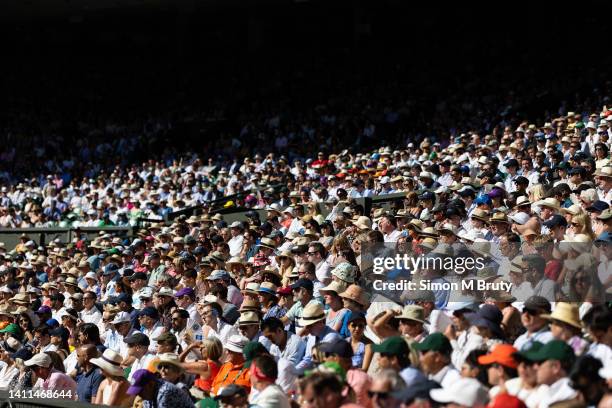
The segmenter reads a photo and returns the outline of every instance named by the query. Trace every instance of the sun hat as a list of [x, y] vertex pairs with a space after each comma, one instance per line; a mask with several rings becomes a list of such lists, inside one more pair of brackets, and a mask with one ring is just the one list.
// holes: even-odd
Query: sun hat
[[583, 328], [580, 320], [579, 313], [579, 309], [577, 305], [565, 302], [557, 302], [553, 311], [551, 314], [544, 314], [540, 317], [550, 320], [556, 320], [570, 325], [579, 329]]
[[246, 286], [242, 291], [243, 294], [251, 294], [255, 295], [258, 293], [260, 286], [261, 285], [256, 282], [248, 282]]
[[113, 350], [107, 348], [104, 352], [101, 357], [91, 359], [90, 363], [100, 368], [104, 371], [114, 376], [118, 376], [119, 377], [124, 375], [123, 369], [121, 367], [121, 363], [123, 359], [120, 354]]
[[341, 280], [348, 283], [353, 283], [355, 276], [355, 268], [350, 263], [346, 262], [341, 262], [343, 263], [338, 264], [335, 268], [331, 270], [331, 274]]
[[352, 224], [361, 230], [371, 230], [372, 226], [372, 222], [370, 218], [366, 216], [359, 216], [357, 220], [352, 222]]
[[159, 365], [164, 364], [170, 364], [177, 368], [182, 372], [184, 369], [181, 364], [179, 360], [179, 356], [175, 353], [162, 353], [158, 354], [158, 358], [153, 363], [152, 367], [154, 372], [159, 372]]
[[342, 298], [349, 299], [354, 301], [362, 306], [367, 307], [369, 303], [369, 297], [365, 290], [357, 285], [353, 284], [349, 285], [345, 291], [338, 295]]
[[401, 320], [410, 320], [425, 324], [427, 322], [425, 318], [424, 312], [424, 308], [420, 306], [416, 305], [405, 305], [402, 310], [402, 314], [395, 316], [396, 319]]
[[231, 335], [224, 345], [227, 350], [237, 353], [242, 353], [245, 346], [250, 340], [244, 336], [240, 335]]
[[240, 326], [247, 325], [260, 324], [260, 319], [259, 314], [254, 311], [243, 311], [245, 312], [241, 312], [240, 317], [238, 320], [238, 325]]
[[242, 313], [242, 312], [250, 310], [255, 311], [260, 311], [260, 304], [258, 300], [250, 298], [245, 298], [241, 304], [239, 311]]
[[477, 408], [484, 408], [489, 400], [489, 395], [487, 389], [477, 380], [473, 378], [459, 378], [446, 388], [439, 388], [430, 390], [430, 395], [433, 400], [442, 403], [454, 403], [459, 405]]
[[515, 347], [509, 344], [499, 344], [494, 346], [490, 353], [483, 355], [478, 358], [478, 363], [484, 365], [490, 365], [495, 363], [511, 368], [516, 369], [519, 363], [514, 359], [513, 355], [518, 351]]
[[326, 319], [326, 316], [324, 312], [323, 307], [320, 303], [316, 302], [311, 302], [305, 306], [303, 310], [302, 315], [298, 322], [300, 326], [305, 327]]
[[332, 281], [330, 284], [323, 288], [319, 289], [319, 293], [324, 296], [325, 292], [334, 292], [337, 294], [341, 293], [345, 291], [347, 286], [344, 284], [340, 282], [336, 281]]
[[558, 200], [554, 198], [550, 197], [536, 202], [535, 201], [534, 205], [542, 207], [546, 207], [551, 208], [557, 211], [561, 210], [560, 209], [560, 205]]
[[261, 283], [256, 291], [261, 293], [261, 292], [269, 294], [276, 296], [277, 286], [272, 283], [273, 282], [267, 282], [267, 281]]
[[20, 304], [30, 304], [30, 298], [28, 294], [24, 292], [19, 292], [13, 297], [8, 300], [12, 301], [13, 303]]
[[40, 353], [36, 354], [30, 359], [24, 362], [25, 365], [29, 367], [34, 366], [44, 367], [47, 368], [51, 366], [52, 362], [51, 358], [48, 354], [44, 353]]

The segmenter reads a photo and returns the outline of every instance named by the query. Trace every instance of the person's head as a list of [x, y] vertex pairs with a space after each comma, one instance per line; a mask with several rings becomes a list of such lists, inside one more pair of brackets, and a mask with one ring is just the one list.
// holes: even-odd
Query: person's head
[[175, 295], [175, 300], [177, 305], [181, 308], [185, 309], [193, 303], [195, 299], [195, 291], [191, 288], [183, 288], [178, 291]]
[[249, 311], [243, 311], [238, 321], [238, 332], [250, 340], [254, 340], [260, 329], [260, 320], [259, 316], [257, 312]]
[[323, 260], [326, 256], [326, 252], [324, 246], [319, 242], [311, 242], [308, 247], [307, 253], [309, 261], [315, 264], [317, 264]]
[[34, 339], [37, 340], [38, 344], [42, 346], [47, 346], [50, 342], [50, 331], [48, 326], [44, 325], [37, 327], [34, 331]]
[[588, 331], [591, 336], [596, 343], [612, 346], [612, 312], [607, 304], [596, 304], [587, 312], [583, 318], [583, 320]]
[[26, 367], [30, 367], [38, 379], [39, 378], [45, 380], [49, 377], [53, 369], [53, 362], [51, 358], [48, 354], [44, 353], [35, 354], [31, 359], [24, 362]]
[[544, 275], [544, 271], [546, 264], [546, 262], [544, 258], [538, 254], [529, 254], [522, 256], [523, 265], [522, 265], [524, 276], [525, 274], [526, 279], [534, 284], [540, 281]]
[[133, 375], [133, 380], [132, 385], [128, 388], [127, 393], [128, 395], [139, 396], [146, 401], [150, 401], [155, 399], [160, 382], [155, 374], [145, 369], [139, 369]]
[[478, 362], [487, 367], [488, 383], [492, 386], [501, 385], [506, 381], [517, 376], [517, 368], [518, 364], [513, 356], [518, 350], [514, 347], [508, 344], [499, 344], [494, 347], [490, 353], [479, 357]]
[[156, 324], [159, 319], [159, 313], [156, 308], [152, 307], [153, 306], [149, 306], [142, 309], [139, 314], [138, 318], [141, 325], [146, 328], [150, 329]]
[[391, 394], [400, 391], [407, 386], [402, 378], [396, 370], [383, 369], [373, 378], [368, 394], [372, 401], [372, 406], [376, 408], [398, 408], [401, 402], [394, 398]]
[[465, 359], [460, 371], [462, 377], [467, 378], [475, 378], [483, 384], [487, 384], [488, 380], [487, 368], [478, 362], [478, 358], [488, 353], [484, 350], [477, 349], [470, 352]]
[[448, 339], [442, 333], [434, 333], [427, 336], [423, 342], [414, 344], [414, 348], [420, 353], [419, 359], [423, 371], [428, 374], [435, 374], [450, 363], [450, 355], [452, 351], [452, 348]]
[[172, 352], [167, 352], [158, 354], [159, 360], [156, 364], [157, 371], [162, 379], [168, 382], [175, 384], [178, 382], [181, 376], [185, 372], [179, 360], [178, 355]]
[[353, 350], [351, 344], [344, 340], [338, 340], [333, 342], [321, 343], [318, 350], [324, 355], [324, 362], [335, 362], [347, 372], [352, 366]]
[[553, 340], [536, 349], [532, 348], [518, 354], [523, 358], [535, 362], [534, 367], [536, 371], [536, 376], [537, 384], [551, 385], [562, 378], [567, 377], [575, 359], [575, 355], [573, 349], [566, 342], [558, 340]]
[[337, 407], [342, 405], [343, 397], [342, 393], [344, 388], [340, 378], [336, 374], [320, 372], [316, 372], [302, 379], [298, 384], [300, 398], [299, 402], [300, 407], [313, 408]]
[[144, 356], [148, 352], [148, 348], [150, 344], [150, 341], [148, 337], [142, 333], [137, 332], [123, 339], [127, 345], [128, 351], [128, 355], [138, 359]]
[[275, 345], [280, 346], [286, 341], [286, 333], [284, 327], [284, 325], [281, 320], [275, 317], [271, 317], [264, 319], [260, 326], [262, 334]]
[[176, 332], [181, 332], [185, 328], [187, 324], [187, 320], [189, 319], [189, 312], [183, 309], [175, 309], [173, 312], [171, 317], [172, 321], [171, 320], [172, 329]]
[[219, 361], [223, 354], [223, 346], [220, 340], [216, 337], [210, 337], [202, 340], [200, 350], [203, 360], [209, 360], [217, 362]]
[[169, 332], [166, 332], [154, 339], [157, 343], [157, 349], [156, 351], [158, 355], [165, 353], [174, 353], [177, 348], [177, 339], [175, 335]]
[[235, 384], [231, 384], [227, 386], [220, 389], [218, 394], [213, 399], [218, 402], [220, 407], [225, 408], [245, 408], [249, 406], [248, 400], [248, 396], [247, 389], [241, 386]]
[[96, 347], [92, 344], [87, 344], [82, 346], [77, 349], [77, 360], [80, 366], [84, 368], [90, 368], [90, 359], [98, 357], [98, 352]]
[[542, 315], [550, 313], [551, 309], [550, 302], [546, 299], [540, 296], [532, 296], [525, 301], [521, 314], [521, 322], [528, 332], [532, 333], [538, 331], [542, 328], [547, 325], [548, 322]]
[[314, 286], [311, 280], [300, 278], [296, 283], [291, 285], [292, 292], [293, 292], [295, 302], [300, 302], [305, 306], [312, 298], [313, 290]]
[[251, 383], [255, 388], [260, 390], [269, 385], [274, 384], [278, 376], [278, 368], [276, 360], [270, 355], [265, 354], [254, 358], [249, 367]]
[[569, 375], [571, 382], [571, 387], [579, 392], [584, 400], [590, 406], [597, 406], [608, 388], [605, 379], [598, 375], [603, 366], [601, 360], [589, 355], [584, 355], [576, 359], [575, 363], [572, 367]]
[[381, 368], [392, 369], [398, 371], [410, 365], [409, 353], [410, 353], [409, 347], [405, 339], [399, 335], [385, 339], [382, 343], [373, 346], [373, 351], [379, 353], [379, 359], [378, 364]]
[[244, 363], [245, 359], [243, 354], [244, 348], [249, 341], [249, 339], [243, 336], [239, 335], [232, 335], [224, 344], [226, 355], [226, 362], [230, 362], [233, 364], [239, 364]]
[[218, 321], [218, 320], [222, 315], [222, 308], [218, 303], [214, 302], [205, 303], [200, 307], [199, 312], [202, 318], [203, 322], [207, 325], [215, 325]]
[[403, 308], [402, 314], [396, 317], [399, 322], [399, 331], [403, 336], [407, 336], [411, 338], [415, 338], [423, 333], [423, 326], [425, 322], [424, 317], [424, 310], [421, 306], [415, 305], [408, 305]]
[[351, 338], [356, 339], [361, 339], [364, 334], [366, 325], [366, 321], [365, 314], [358, 312], [352, 312], [351, 310], [348, 320], [348, 328], [351, 335]]

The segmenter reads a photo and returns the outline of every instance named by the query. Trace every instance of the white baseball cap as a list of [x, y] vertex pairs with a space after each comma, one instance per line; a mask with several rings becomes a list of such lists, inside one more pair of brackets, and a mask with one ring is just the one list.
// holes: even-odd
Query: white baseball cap
[[481, 385], [479, 381], [472, 378], [460, 378], [448, 387], [435, 389], [430, 390], [430, 395], [433, 400], [443, 403], [453, 403], [476, 408], [480, 407], [484, 408], [489, 400], [489, 396], [485, 387]]
[[51, 357], [45, 353], [39, 353], [35, 355], [30, 359], [24, 362], [25, 365], [30, 367], [31, 366], [38, 366], [48, 368], [52, 363]]

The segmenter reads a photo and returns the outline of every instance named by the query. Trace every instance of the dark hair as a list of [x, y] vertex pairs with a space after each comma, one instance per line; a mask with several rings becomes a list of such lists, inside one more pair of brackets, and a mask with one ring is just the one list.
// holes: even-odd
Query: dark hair
[[302, 265], [307, 272], [308, 274], [315, 275], [316, 271], [316, 266], [311, 262], [304, 262]]
[[384, 236], [381, 231], [376, 230], [374, 231], [369, 231], [367, 234], [368, 239], [372, 241], [377, 243], [381, 243], [384, 242]]
[[[568, 375], [571, 381], [571, 387], [580, 392], [585, 396], [589, 405], [596, 406], [601, 399], [606, 388], [605, 380], [599, 376], [598, 372], [603, 366], [602, 362], [599, 359], [589, 355], [584, 355], [576, 359], [576, 360]], [[599, 385], [598, 389], [593, 389], [592, 385]]]
[[267, 377], [272, 380], [276, 380], [278, 376], [278, 369], [277, 364], [273, 356], [263, 354], [259, 356], [254, 359], [253, 364]]
[[226, 300], [227, 298], [227, 292], [228, 294], [227, 288], [223, 285], [219, 283], [216, 283], [212, 285], [211, 284], [210, 293], [211, 294], [217, 297], [222, 300]]
[[284, 331], [284, 325], [281, 320], [275, 317], [270, 317], [263, 320], [260, 326], [261, 331], [268, 329], [272, 331], [275, 331], [279, 329]]
[[[479, 382], [485, 385], [488, 385], [488, 376], [487, 371], [483, 365], [478, 362], [478, 358], [483, 355], [487, 354], [486, 350], [475, 349], [477, 350], [473, 350], [469, 353], [464, 361], [464, 363], [473, 368], [477, 368], [479, 371], [476, 377]], [[516, 372], [514, 376], [516, 378]]]
[[318, 242], [314, 241], [316, 242], [311, 242], [309, 243], [309, 247], [314, 249], [315, 250], [320, 253], [321, 257], [325, 258], [326, 256], [326, 252], [324, 246], [323, 247], [322, 243]]
[[541, 256], [537, 254], [528, 254], [523, 256], [523, 261], [527, 263], [527, 264], [535, 269], [536, 269], [539, 274], [543, 274], [544, 272], [545, 267], [546, 263], [545, 259]]
[[178, 313], [181, 318], [186, 319], [190, 317], [189, 313], [187, 310], [178, 308], [174, 310], [172, 314]]
[[34, 332], [39, 334], [42, 336], [49, 336], [50, 334], [50, 330], [48, 326], [44, 324], [34, 329]]
[[315, 395], [323, 395], [327, 389], [328, 390], [337, 394], [341, 394], [343, 389], [343, 385], [339, 377], [335, 374], [319, 372], [316, 372], [300, 381], [300, 389], [303, 390], [309, 385], [313, 386], [313, 391]]
[[83, 323], [77, 328], [79, 332], [85, 335], [91, 344], [98, 345], [102, 344], [100, 337], [100, 333], [98, 328], [95, 324], [91, 323]]
[[605, 304], [596, 304], [584, 315], [583, 320], [586, 326], [595, 331], [607, 331], [612, 323], [612, 312], [610, 309], [610, 307]]
[[185, 271], [184, 270], [183, 276], [189, 278], [196, 278], [197, 276], [197, 271], [196, 273], [195, 269], [189, 269]]

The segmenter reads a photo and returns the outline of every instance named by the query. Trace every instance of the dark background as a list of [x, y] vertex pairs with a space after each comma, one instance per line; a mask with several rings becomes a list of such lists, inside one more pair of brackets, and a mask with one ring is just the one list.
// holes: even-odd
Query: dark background
[[491, 129], [505, 106], [511, 106], [509, 119], [527, 116], [540, 123], [562, 112], [565, 106], [598, 106], [609, 92], [612, 55], [612, 1], [585, 1], [571, 5], [551, 2], [461, 2], [347, 1], [253, 1], [45, 0], [5, 0], [0, 7], [0, 44], [3, 56], [0, 71], [2, 92], [1, 121], [4, 136], [16, 127], [23, 136], [45, 133], [47, 123], [58, 122], [63, 135], [78, 137], [77, 121], [100, 124], [116, 121], [142, 124], [152, 117], [180, 123], [180, 138], [171, 139], [176, 147], [219, 148], [209, 139], [223, 140], [239, 131], [244, 122], [279, 112], [295, 118], [321, 104], [340, 113], [369, 117], [367, 112], [381, 110], [387, 105], [406, 108], [399, 127], [382, 135], [391, 141], [428, 135], [443, 139], [454, 129]]

